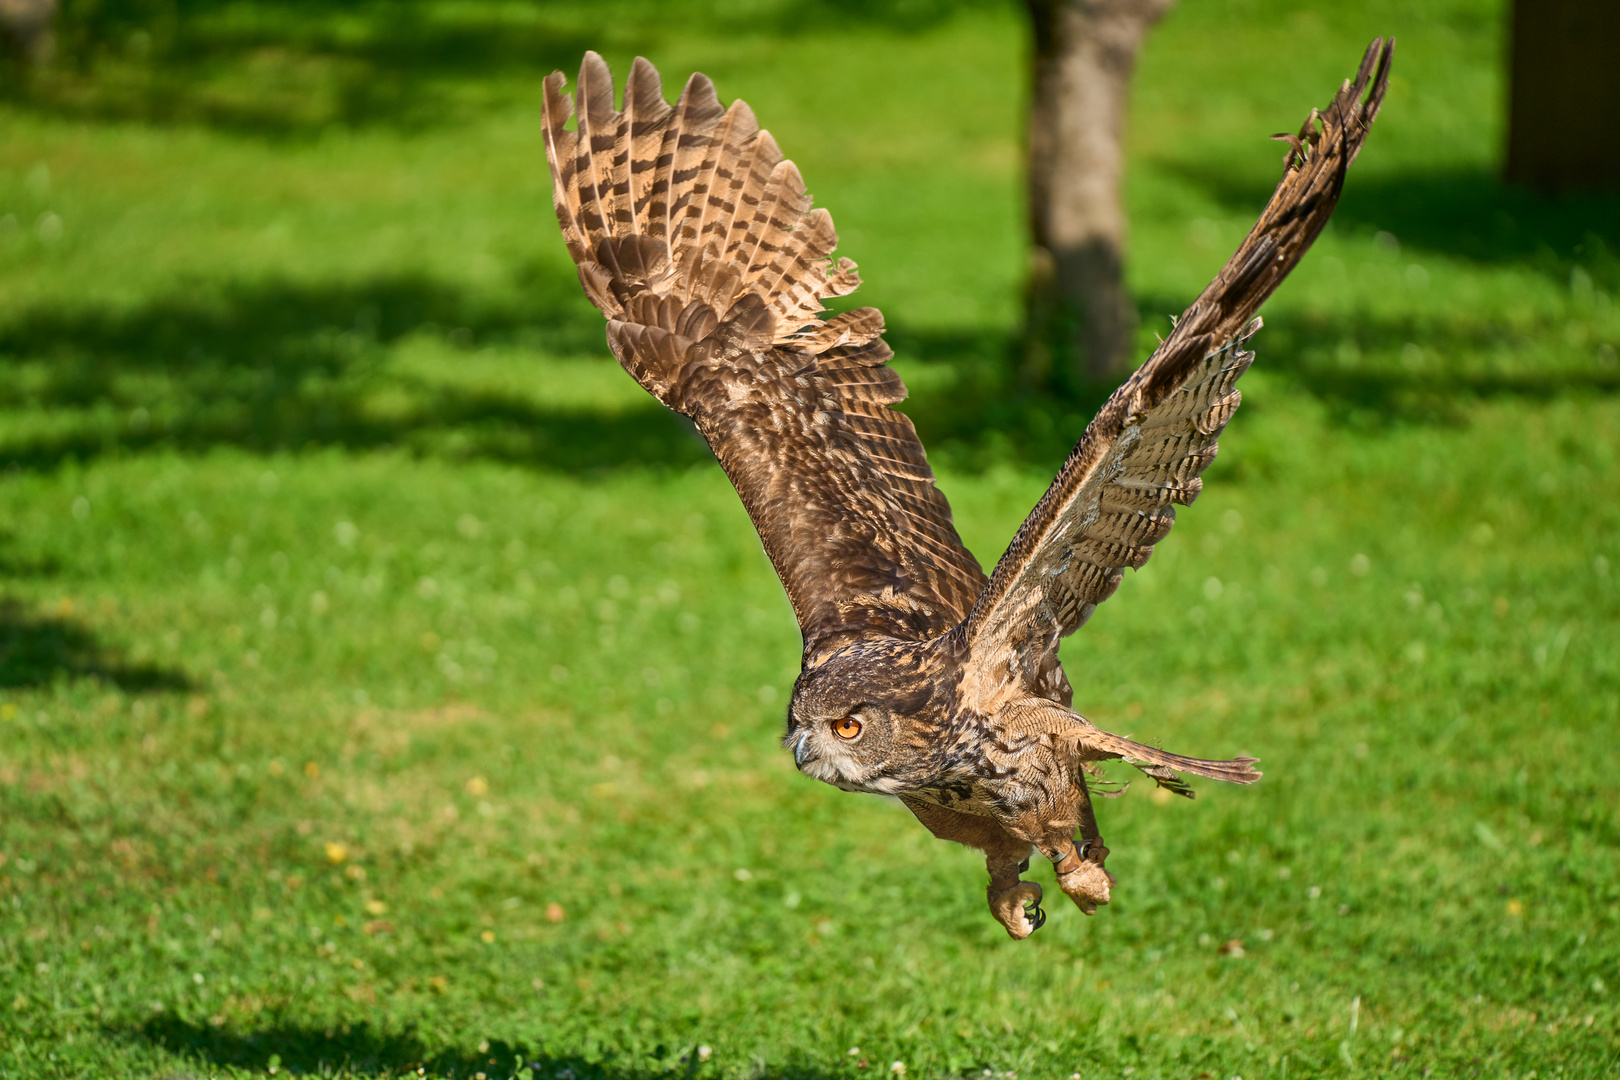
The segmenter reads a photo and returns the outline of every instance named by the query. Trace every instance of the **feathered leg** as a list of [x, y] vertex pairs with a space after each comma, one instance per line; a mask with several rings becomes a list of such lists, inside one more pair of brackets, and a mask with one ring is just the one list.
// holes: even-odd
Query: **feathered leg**
[[993, 914], [1015, 940], [1026, 938], [1043, 924], [1045, 916], [1040, 907], [1042, 889], [1037, 883], [1020, 881], [1020, 873], [1028, 869], [1032, 843], [1013, 836], [993, 818], [963, 813], [907, 796], [900, 799], [936, 837], [979, 849], [984, 852], [990, 881], [986, 899]]
[[[1086, 915], [1094, 914], [1098, 905], [1108, 903], [1115, 879], [1104, 867], [1108, 850], [1101, 840], [1083, 770], [1074, 769], [1072, 814], [1058, 815], [1063, 826], [1048, 834], [1044, 841], [1038, 843], [1042, 853], [1051, 859], [1060, 887]], [[1079, 843], [1075, 841], [1074, 832], [1063, 819], [1078, 820]]]
[[1024, 699], [1002, 710], [997, 719], [1007, 738], [1021, 741], [1018, 778], [999, 787], [999, 801], [1006, 813], [1001, 822], [1012, 835], [1027, 837], [1053, 864], [1060, 886], [1085, 914], [1094, 914], [1098, 905], [1108, 903], [1114, 880], [1103, 865], [1108, 849], [1102, 845], [1085, 777], [1085, 762], [1118, 755], [1097, 751], [1085, 738], [1097, 730], [1072, 711], [1043, 699]]

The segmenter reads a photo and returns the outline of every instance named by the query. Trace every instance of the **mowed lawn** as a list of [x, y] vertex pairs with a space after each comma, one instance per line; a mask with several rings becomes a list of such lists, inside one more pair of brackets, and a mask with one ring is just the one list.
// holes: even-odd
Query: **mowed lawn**
[[1187, 0], [1153, 34], [1137, 75], [1128, 191], [1143, 353], [1235, 247], [1277, 178], [1282, 148], [1264, 140], [1324, 103], [1376, 32], [1400, 37], [1392, 91], [1333, 225], [1278, 297], [1204, 496], [1064, 651], [1079, 709], [1102, 725], [1192, 755], [1261, 757], [1264, 781], [1173, 800], [1142, 779], [1098, 809], [1119, 884], [1112, 904], [1086, 919], [1050, 886], [1046, 928], [1014, 944], [986, 912], [980, 859], [932, 839], [897, 803], [842, 793], [799, 776], [777, 744], [800, 643], [789, 608], [734, 495], [700, 441], [614, 366], [556, 233], [540, 141], [539, 78], [595, 46], [623, 73], [638, 51], [661, 65], [671, 94], [695, 67], [753, 105], [834, 216], [890, 325], [916, 420], [970, 547], [992, 564], [1096, 403], [1029, 400], [1007, 375], [1021, 270], [1022, 25], [1012, 4], [955, 13], [928, 2], [873, 11], [831, 2], [686, 11], [670, 5], [226, 5], [128, 35], [89, 75], [70, 65], [0, 97], [0, 1077], [286, 1076], [681, 1077], [1608, 1077], [1620, 1070], [1620, 808], [1615, 785], [1620, 688], [1620, 200], [1543, 199], [1498, 185], [1505, 4], [1483, 0], [1378, 0], [1350, 13], [1287, 0]]

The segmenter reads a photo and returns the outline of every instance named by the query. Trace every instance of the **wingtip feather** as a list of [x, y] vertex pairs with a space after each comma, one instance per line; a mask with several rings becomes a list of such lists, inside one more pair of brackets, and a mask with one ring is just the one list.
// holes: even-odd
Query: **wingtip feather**
[[696, 115], [719, 115], [723, 110], [715, 85], [709, 77], [700, 72], [694, 72], [689, 77], [678, 100]]

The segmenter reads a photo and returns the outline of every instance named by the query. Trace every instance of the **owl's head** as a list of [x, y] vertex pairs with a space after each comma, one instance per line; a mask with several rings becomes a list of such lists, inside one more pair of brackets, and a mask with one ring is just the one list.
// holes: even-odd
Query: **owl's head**
[[799, 771], [845, 790], [892, 794], [905, 789], [900, 774], [903, 766], [914, 764], [917, 756], [908, 737], [934, 697], [933, 680], [906, 677], [892, 667], [873, 669], [869, 658], [837, 657], [801, 675], [795, 687], [782, 745], [792, 752]]

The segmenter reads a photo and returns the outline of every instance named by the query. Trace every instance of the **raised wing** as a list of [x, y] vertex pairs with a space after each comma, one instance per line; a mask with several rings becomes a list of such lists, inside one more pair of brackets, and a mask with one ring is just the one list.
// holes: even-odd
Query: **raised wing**
[[1032, 693], [1045, 697], [1059, 638], [1076, 630], [1117, 587], [1125, 567], [1141, 567], [1174, 522], [1174, 505], [1189, 505], [1202, 489], [1201, 473], [1215, 457], [1218, 437], [1242, 399], [1234, 384], [1254, 358], [1240, 347], [1261, 325], [1254, 313], [1304, 254], [1332, 214], [1348, 168], [1364, 141], [1385, 93], [1394, 41], [1374, 39], [1353, 82], [1347, 80], [1326, 110], [1313, 110], [1298, 134], [1277, 136], [1290, 144], [1284, 175], [1254, 228], [1220, 273], [1178, 321], [1172, 334], [1103, 406], [1049, 488], [1019, 530], [961, 631], [970, 650], [968, 692], [987, 712], [993, 701]]
[[[586, 294], [608, 318], [608, 340], [621, 365], [660, 401], [694, 420], [739, 493], [794, 607], [810, 662], [847, 643], [877, 633], [924, 640], [961, 622], [987, 581], [977, 562], [962, 546], [909, 419], [888, 407], [906, 396], [902, 381], [888, 366], [881, 313], [866, 307], [822, 320], [823, 300], [849, 293], [860, 283], [852, 261], [831, 258], [837, 237], [827, 211], [811, 208], [801, 177], [741, 101], [723, 110], [708, 78], [693, 74], [673, 108], [665, 102], [656, 69], [639, 57], [630, 70], [622, 111], [614, 111], [612, 78], [605, 62], [595, 52], [585, 54], [573, 104], [563, 95], [564, 75], [556, 72], [545, 81], [545, 141], [557, 216]], [[577, 104], [578, 130], [565, 127]]]

